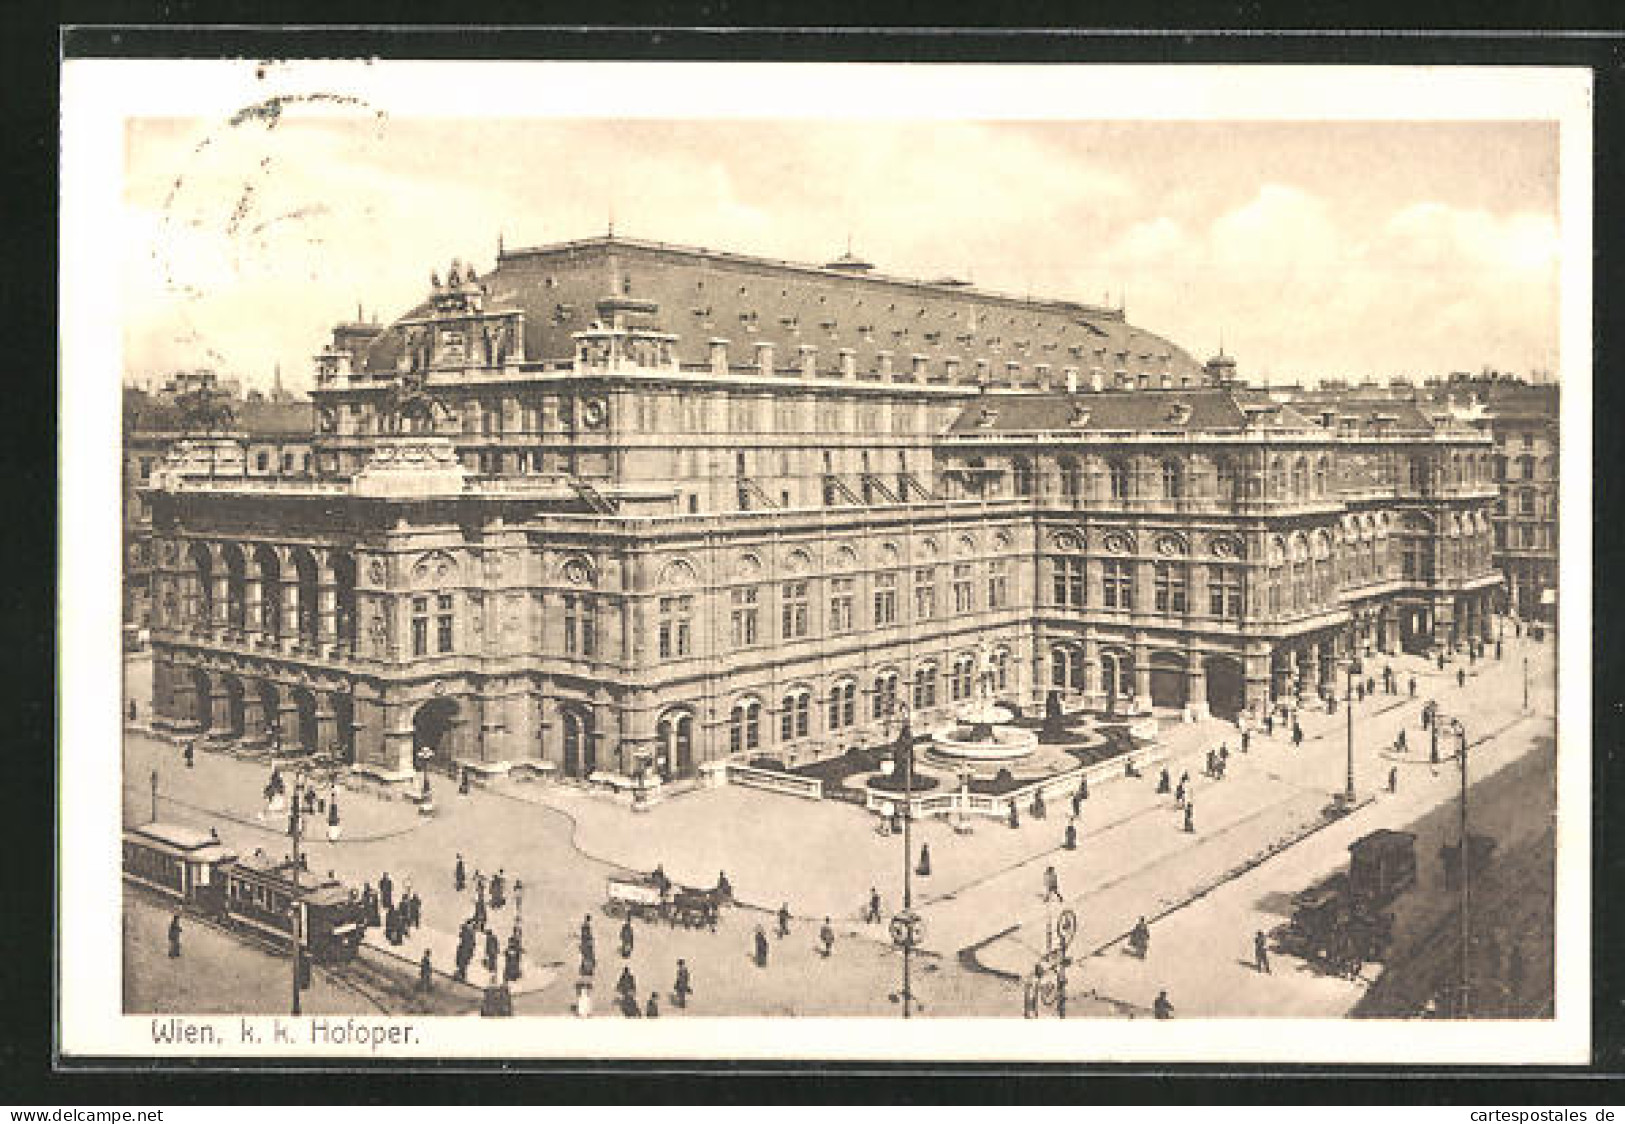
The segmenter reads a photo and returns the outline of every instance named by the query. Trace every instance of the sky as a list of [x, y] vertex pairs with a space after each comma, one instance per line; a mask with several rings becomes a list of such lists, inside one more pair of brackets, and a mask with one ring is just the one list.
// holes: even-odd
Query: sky
[[509, 249], [601, 235], [612, 221], [617, 234], [818, 264], [851, 247], [894, 276], [958, 276], [999, 291], [1126, 305], [1128, 319], [1206, 358], [1222, 345], [1252, 381], [1422, 377], [1487, 367], [1520, 372], [1558, 367], [1558, 128], [1551, 122], [1171, 122], [840, 120], [427, 119], [319, 104], [240, 119], [134, 118], [127, 123], [121, 265], [126, 377], [139, 380], [203, 366], [265, 388], [278, 364], [289, 389], [309, 389], [312, 361], [338, 320], [404, 315], [454, 257], [491, 269], [500, 237]]

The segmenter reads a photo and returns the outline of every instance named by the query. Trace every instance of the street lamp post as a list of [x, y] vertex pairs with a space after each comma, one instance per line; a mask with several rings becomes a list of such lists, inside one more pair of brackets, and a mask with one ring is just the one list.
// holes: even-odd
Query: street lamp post
[[299, 896], [300, 846], [302, 825], [299, 802], [304, 782], [302, 776], [296, 776], [293, 786], [289, 789], [289, 815], [288, 830], [291, 840], [291, 855], [290, 878], [292, 888], [290, 898], [290, 935], [292, 950], [292, 969], [291, 1014], [297, 1016], [301, 1014], [301, 987], [300, 972], [302, 952], [301, 947], [301, 913]]
[[912, 952], [920, 937], [919, 921], [912, 908], [912, 821], [913, 739], [906, 705], [899, 705], [897, 709], [901, 717], [901, 725], [893, 750], [893, 760], [901, 759], [903, 774], [903, 909], [891, 920], [890, 931], [893, 942], [902, 952], [902, 985], [899, 994], [893, 998], [901, 1001], [903, 1018], [912, 1018], [914, 1002], [911, 986]]
[[1442, 719], [1436, 715], [1435, 724], [1446, 722], [1458, 743], [1458, 761], [1460, 776], [1460, 817], [1459, 828], [1460, 848], [1458, 854], [1460, 882], [1459, 987], [1457, 1006], [1458, 1017], [1467, 1017], [1469, 997], [1470, 893], [1470, 851], [1468, 777], [1468, 741], [1463, 724], [1456, 718]]
[[1354, 712], [1354, 678], [1363, 671], [1361, 662], [1350, 646], [1351, 650], [1346, 669], [1346, 771], [1344, 797], [1345, 808], [1353, 809], [1356, 798], [1354, 760], [1353, 720]]

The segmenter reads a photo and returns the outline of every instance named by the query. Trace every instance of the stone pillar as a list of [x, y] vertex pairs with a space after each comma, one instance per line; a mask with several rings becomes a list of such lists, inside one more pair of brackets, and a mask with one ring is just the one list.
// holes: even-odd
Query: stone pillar
[[264, 627], [263, 614], [263, 594], [261, 577], [257, 565], [250, 562], [250, 576], [246, 577], [244, 588], [245, 610], [244, 622], [246, 631], [251, 638], [260, 639]]
[[505, 748], [506, 734], [502, 699], [483, 698], [477, 701], [480, 717], [480, 738], [478, 747], [470, 747], [471, 755], [486, 763], [506, 760]]
[[337, 734], [337, 720], [328, 692], [319, 692], [316, 697], [316, 748], [319, 753], [335, 753], [338, 747]]
[[1207, 693], [1207, 680], [1201, 652], [1193, 648], [1187, 651], [1187, 717], [1192, 720], [1206, 719], [1210, 714]]
[[1487, 642], [1493, 640], [1494, 635], [1493, 622], [1493, 610], [1491, 604], [1491, 594], [1487, 592], [1481, 595], [1480, 631], [1480, 639]]
[[756, 350], [756, 359], [759, 373], [763, 376], [771, 377], [774, 373], [775, 367], [775, 349], [772, 343], [765, 341], [759, 341], [755, 344]]
[[297, 706], [290, 696], [285, 695], [280, 705], [277, 724], [280, 749], [284, 752], [303, 752], [305, 748], [302, 741]]
[[839, 363], [840, 377], [844, 379], [856, 379], [856, 354], [853, 348], [840, 348], [839, 353]]
[[1260, 717], [1268, 709], [1270, 697], [1271, 655], [1267, 649], [1247, 653], [1243, 658], [1244, 684], [1244, 706], [1256, 717]]
[[1107, 688], [1100, 662], [1099, 642], [1094, 636], [1086, 634], [1083, 639], [1082, 654], [1084, 669], [1085, 704], [1092, 708], [1104, 707], [1105, 702], [1105, 692]]
[[709, 357], [711, 373], [715, 375], [728, 375], [728, 340], [720, 338], [711, 338], [709, 342]]
[[877, 354], [880, 378], [884, 382], [894, 382], [893, 352], [886, 350], [879, 350]]
[[263, 746], [269, 739], [269, 729], [262, 699], [257, 691], [246, 689], [243, 702], [243, 730], [241, 741], [246, 746]]
[[284, 651], [292, 651], [298, 642], [299, 634], [299, 586], [297, 580], [287, 580], [282, 583], [282, 610], [281, 633], [282, 647]]
[[1134, 663], [1136, 705], [1140, 708], [1149, 708], [1151, 704], [1151, 670], [1148, 652], [1142, 642], [1134, 647], [1132, 656]]
[[216, 743], [231, 740], [234, 736], [230, 730], [230, 696], [222, 684], [217, 682], [212, 688], [207, 700], [210, 718], [208, 739]]
[[215, 634], [224, 634], [228, 624], [229, 581], [222, 564], [217, 558], [215, 567], [210, 576], [212, 592], [212, 616], [206, 627]]
[[1284, 699], [1289, 697], [1295, 692], [1301, 693], [1301, 676], [1297, 650], [1289, 648], [1285, 653], [1285, 662], [1284, 685], [1279, 693], [1279, 697]]
[[807, 379], [816, 378], [817, 346], [808, 344], [802, 344], [797, 347], [798, 355], [798, 368], [801, 377]]
[[1337, 642], [1335, 639], [1331, 644], [1321, 645], [1318, 652], [1318, 679], [1321, 687], [1335, 691], [1337, 655]]
[[171, 674], [170, 706], [173, 717], [172, 725], [177, 731], [188, 732], [198, 729], [198, 701], [196, 683], [189, 668], [173, 668]]
[[324, 575], [323, 581], [318, 587], [318, 636], [323, 651], [331, 650], [337, 643], [337, 588], [329, 576]]
[[910, 381], [917, 383], [925, 383], [928, 379], [928, 372], [927, 367], [928, 357], [921, 354], [912, 354], [911, 359]]

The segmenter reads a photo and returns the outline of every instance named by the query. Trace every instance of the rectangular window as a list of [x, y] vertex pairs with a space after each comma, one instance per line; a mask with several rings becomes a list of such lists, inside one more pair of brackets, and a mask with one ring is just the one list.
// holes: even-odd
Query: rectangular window
[[1222, 619], [1239, 619], [1242, 615], [1242, 587], [1239, 567], [1211, 567], [1209, 574], [1210, 615]]
[[935, 576], [933, 568], [915, 570], [915, 616], [918, 621], [931, 620], [935, 615], [936, 602], [935, 593]]
[[686, 595], [678, 597], [662, 597], [659, 602], [659, 621], [658, 644], [660, 659], [689, 656], [691, 652], [693, 597]]
[[785, 639], [802, 638], [808, 634], [808, 623], [809, 617], [807, 583], [804, 581], [786, 582], [782, 587], [782, 609], [781, 636]]
[[564, 650], [567, 655], [577, 655], [579, 650], [579, 622], [578, 605], [575, 597], [566, 597], [564, 603]]
[[838, 578], [831, 581], [830, 618], [829, 631], [833, 634], [850, 632], [854, 626], [854, 600], [855, 580], [850, 578]]
[[1005, 608], [1008, 604], [1008, 586], [1007, 563], [1001, 560], [996, 560], [990, 563], [990, 574], [988, 582], [989, 600], [989, 608], [994, 609]]
[[437, 598], [437, 650], [442, 653], [453, 651], [453, 599], [451, 594], [440, 594]]
[[1058, 606], [1081, 607], [1085, 604], [1085, 564], [1083, 558], [1055, 558], [1053, 565], [1053, 600]]
[[972, 576], [972, 567], [968, 564], [955, 564], [953, 571], [953, 586], [954, 610], [958, 615], [974, 611], [974, 590]]
[[895, 573], [886, 572], [876, 575], [876, 587], [874, 593], [874, 627], [884, 627], [895, 625], [897, 618], [897, 577]]
[[412, 597], [412, 643], [414, 656], [423, 656], [428, 654], [428, 597]]
[[1133, 607], [1131, 563], [1125, 560], [1109, 559], [1103, 563], [1103, 595], [1105, 608], [1131, 610]]
[[1183, 567], [1172, 563], [1157, 563], [1154, 572], [1154, 588], [1155, 608], [1158, 613], [1173, 614], [1184, 614], [1187, 610], [1187, 593], [1186, 576]]
[[758, 590], [754, 587], [732, 590], [730, 597], [732, 605], [731, 616], [731, 637], [734, 647], [739, 648], [753, 646], [758, 642]]

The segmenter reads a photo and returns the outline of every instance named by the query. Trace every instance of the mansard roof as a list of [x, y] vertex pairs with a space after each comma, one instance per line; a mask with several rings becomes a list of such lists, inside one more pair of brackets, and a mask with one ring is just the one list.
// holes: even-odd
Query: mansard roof
[[[1013, 361], [1029, 379], [1038, 365], [1047, 365], [1057, 378], [1069, 367], [1080, 370], [1200, 376], [1200, 366], [1185, 350], [1162, 337], [1126, 322], [1120, 310], [1071, 301], [1025, 298], [985, 291], [947, 279], [928, 281], [616, 237], [605, 237], [500, 253], [495, 268], [483, 277], [485, 311], [518, 310], [525, 315], [525, 359], [558, 362], [573, 357], [573, 333], [588, 329], [599, 316], [598, 302], [611, 297], [631, 297], [658, 305], [648, 325], [677, 335], [680, 363], [707, 364], [712, 339], [728, 340], [730, 365], [754, 365], [761, 343], [773, 346], [776, 367], [798, 366], [800, 348], [815, 347], [818, 371], [838, 371], [842, 348], [851, 350], [859, 375], [879, 371], [882, 353], [889, 352], [897, 369], [906, 371], [917, 354], [939, 373], [950, 357], [960, 361], [962, 382], [975, 382], [977, 361], [985, 362], [996, 380]], [[400, 356], [402, 330], [398, 322], [369, 345], [359, 366], [369, 372], [392, 373]], [[432, 305], [427, 298], [401, 319], [427, 317]]]

